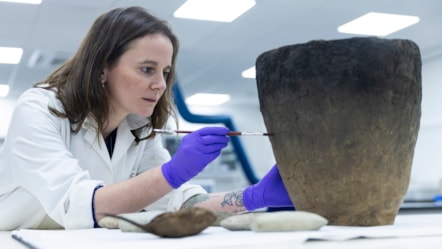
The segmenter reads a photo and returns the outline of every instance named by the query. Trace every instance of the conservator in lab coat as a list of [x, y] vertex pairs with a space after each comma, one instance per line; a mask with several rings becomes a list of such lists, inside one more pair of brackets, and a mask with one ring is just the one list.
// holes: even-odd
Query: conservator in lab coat
[[186, 183], [219, 155], [221, 150], [229, 143], [228, 129], [224, 127], [206, 127], [184, 136], [178, 149], [172, 158], [162, 145], [160, 137], [151, 132], [153, 128], [164, 128], [167, 120], [174, 115], [171, 91], [178, 48], [178, 42], [166, 23], [151, 15], [140, 7], [114, 9], [98, 17], [75, 55], [43, 81], [37, 83], [18, 99], [4, 144], [0, 153], [0, 230], [10, 230], [20, 228], [58, 228], [75, 229], [97, 227], [103, 213], [119, 214], [144, 210], [166, 210], [171, 211], [194, 206], [205, 207], [217, 213], [240, 213], [268, 206], [293, 206], [275, 165], [259, 183], [243, 189], [224, 193], [207, 193], [199, 186]]

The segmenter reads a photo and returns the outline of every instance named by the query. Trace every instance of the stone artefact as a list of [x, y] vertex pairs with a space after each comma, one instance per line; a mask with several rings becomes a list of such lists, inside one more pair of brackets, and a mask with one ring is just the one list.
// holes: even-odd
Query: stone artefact
[[323, 216], [333, 225], [358, 225], [365, 226], [393, 224], [408, 187], [413, 157], [420, 123], [422, 90], [420, 52], [418, 46], [410, 40], [370, 38], [352, 38], [348, 39], [324, 41], [320, 40], [277, 48], [263, 53], [256, 59], [256, 78], [261, 112], [268, 132], [275, 134], [269, 138], [282, 178], [292, 200], [298, 210], [309, 211]]
[[264, 213], [260, 212], [248, 212], [250, 213], [239, 214], [231, 216], [221, 220], [219, 224], [220, 224], [220, 226], [232, 231], [251, 230], [251, 225], [252, 221], [255, 217], [260, 215]]
[[261, 232], [273, 232], [296, 231], [300, 231], [317, 230], [319, 229], [328, 223], [327, 219], [317, 214], [309, 212], [303, 211], [281, 211], [277, 212], [272, 212], [264, 213], [254, 218], [251, 223], [250, 227], [252, 231]]
[[277, 212], [253, 212], [236, 215], [223, 219], [220, 223], [221, 226], [229, 230], [235, 231], [242, 230], [251, 230], [257, 232], [272, 232], [295, 231], [317, 230], [327, 224], [328, 221], [323, 217], [313, 213], [302, 211], [279, 211]]

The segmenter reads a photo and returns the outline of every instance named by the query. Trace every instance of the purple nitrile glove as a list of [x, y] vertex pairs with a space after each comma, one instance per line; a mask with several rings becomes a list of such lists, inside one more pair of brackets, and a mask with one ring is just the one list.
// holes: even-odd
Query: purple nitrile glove
[[195, 176], [207, 166], [211, 162], [220, 155], [221, 150], [227, 146], [229, 139], [226, 135], [229, 131], [229, 129], [225, 127], [205, 127], [184, 136], [176, 152], [170, 161], [162, 165], [162, 172], [167, 181], [173, 188], [177, 188]]
[[293, 204], [284, 185], [280, 175], [276, 163], [267, 174], [257, 183], [253, 185], [246, 188], [243, 192], [243, 201], [244, 205], [248, 211], [266, 207], [293, 207]]

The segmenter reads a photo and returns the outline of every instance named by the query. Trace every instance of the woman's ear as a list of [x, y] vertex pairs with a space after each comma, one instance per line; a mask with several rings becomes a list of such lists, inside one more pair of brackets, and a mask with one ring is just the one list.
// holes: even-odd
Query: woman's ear
[[104, 64], [101, 72], [101, 83], [105, 84], [105, 82], [106, 84], [108, 80], [109, 68], [107, 64]]
[[103, 88], [105, 88], [107, 84], [107, 70], [108, 69], [104, 68], [101, 73], [101, 83]]
[[101, 83], [105, 84], [104, 83], [107, 81], [106, 71], [104, 69], [101, 74]]

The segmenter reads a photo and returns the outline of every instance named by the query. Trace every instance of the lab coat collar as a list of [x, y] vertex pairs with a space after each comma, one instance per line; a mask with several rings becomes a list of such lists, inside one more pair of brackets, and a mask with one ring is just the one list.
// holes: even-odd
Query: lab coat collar
[[[117, 137], [112, 157], [112, 161], [117, 162], [123, 157], [124, 157], [128, 149], [134, 142], [135, 138], [131, 131], [132, 130], [142, 127], [146, 125], [150, 122], [148, 118], [136, 115], [130, 114], [121, 122], [118, 128], [117, 133]], [[97, 150], [104, 161], [109, 162], [110, 160], [106, 146], [103, 138], [99, 135], [99, 143], [95, 143], [96, 137], [95, 127], [96, 122], [91, 118], [86, 118], [82, 128], [87, 129], [84, 135], [84, 139], [96, 150]], [[142, 136], [147, 136], [149, 131], [147, 129], [143, 132]]]

